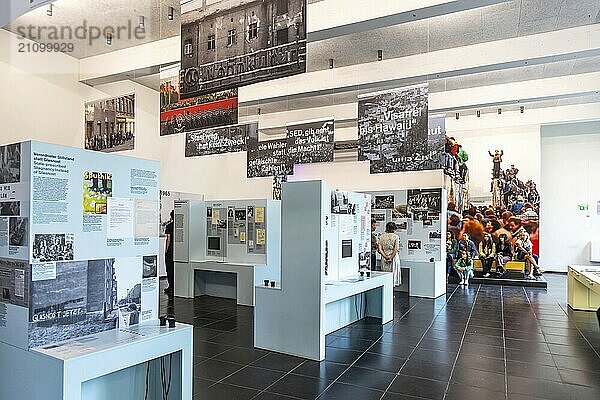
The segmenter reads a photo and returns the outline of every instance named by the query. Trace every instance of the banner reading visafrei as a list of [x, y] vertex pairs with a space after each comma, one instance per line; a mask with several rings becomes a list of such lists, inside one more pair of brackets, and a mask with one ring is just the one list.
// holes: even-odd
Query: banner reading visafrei
[[390, 91], [367, 94], [359, 97], [358, 108], [358, 135], [359, 161], [370, 160], [371, 173], [385, 173], [407, 171], [432, 170], [441, 168], [441, 159], [443, 151], [443, 137], [433, 141], [429, 141], [428, 118], [428, 85], [421, 85]]

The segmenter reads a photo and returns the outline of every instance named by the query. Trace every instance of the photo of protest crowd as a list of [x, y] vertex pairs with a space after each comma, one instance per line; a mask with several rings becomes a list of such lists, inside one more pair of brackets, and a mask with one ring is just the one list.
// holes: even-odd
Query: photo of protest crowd
[[[503, 170], [501, 165], [504, 152], [501, 150], [489, 151], [493, 165], [490, 184], [491, 200], [488, 204], [479, 205], [469, 204], [459, 209], [454, 201], [449, 199], [447, 215], [448, 219], [446, 245], [447, 253], [447, 275], [458, 275], [461, 284], [468, 285], [469, 278], [473, 276], [475, 260], [479, 260], [482, 268], [482, 276], [486, 278], [501, 278], [509, 275], [505, 267], [507, 262], [515, 261], [523, 264], [523, 279], [538, 280], [542, 273], [538, 265], [539, 255], [539, 211], [540, 197], [535, 183], [530, 179], [524, 182], [518, 175], [520, 171], [514, 164]], [[467, 176], [461, 171], [468, 171], [466, 164], [467, 157], [460, 158], [462, 147], [451, 138], [447, 138], [447, 143], [457, 146], [456, 157], [451, 153], [447, 153], [448, 167], [457, 174], [459, 180]]]

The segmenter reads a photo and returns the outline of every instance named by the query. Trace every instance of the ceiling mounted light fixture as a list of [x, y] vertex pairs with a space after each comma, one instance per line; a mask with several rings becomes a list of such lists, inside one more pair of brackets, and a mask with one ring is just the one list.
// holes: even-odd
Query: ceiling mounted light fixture
[[456, 120], [458, 120], [460, 116], [461, 115], [457, 112], [456, 111], [455, 116]]
[[378, 61], [382, 61], [383, 57], [383, 50], [378, 50]]
[[520, 113], [524, 113], [524, 106], [520, 106]]
[[46, 11], [47, 16], [52, 16], [53, 14], [53, 5], [51, 4], [49, 4], [47, 8], [47, 13]]
[[109, 31], [106, 35], [106, 44], [110, 46], [112, 45], [113, 39], [113, 34], [110, 32]]
[[481, 116], [481, 111], [479, 110], [477, 110], [476, 114], [478, 118]]
[[173, 21], [174, 20], [174, 16], [175, 10], [173, 7], [169, 7], [168, 18], [169, 21]]
[[145, 29], [145, 17], [140, 15], [139, 18], [139, 26], [141, 29]]
[[502, 113], [502, 109], [500, 108], [498, 108], [497, 113], [500, 115]]
[[329, 68], [332, 69], [334, 68], [334, 60], [335, 59], [331, 58], [329, 60]]

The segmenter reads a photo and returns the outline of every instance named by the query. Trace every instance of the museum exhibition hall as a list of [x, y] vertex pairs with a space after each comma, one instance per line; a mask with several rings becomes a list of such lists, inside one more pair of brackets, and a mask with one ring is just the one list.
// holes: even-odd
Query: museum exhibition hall
[[0, 217], [0, 400], [527, 400], [600, 400], [600, 180], [596, 175], [600, 169], [600, 0], [1, 0], [0, 7]]

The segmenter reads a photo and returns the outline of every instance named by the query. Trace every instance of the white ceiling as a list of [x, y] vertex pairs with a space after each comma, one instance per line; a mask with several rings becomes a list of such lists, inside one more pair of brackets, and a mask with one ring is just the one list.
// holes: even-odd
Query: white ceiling
[[[36, 41], [46, 43], [74, 43], [74, 51], [69, 54], [78, 59], [101, 54], [162, 39], [180, 35], [180, 0], [137, 0], [133, 1], [121, 0], [59, 0], [52, 3], [52, 16], [47, 16], [48, 6], [42, 6], [16, 19], [4, 28], [16, 33], [18, 28], [31, 26], [38, 27], [68, 27], [74, 28], [83, 25], [84, 20], [88, 27], [94, 26], [103, 29], [109, 26], [115, 28], [121, 26], [127, 27], [130, 21], [133, 28], [139, 26], [139, 17], [144, 15], [145, 31], [142, 39], [125, 34], [120, 38], [114, 37], [112, 45], [107, 45], [105, 37], [94, 41], [90, 44], [88, 40], [73, 39], [59, 40], [48, 40], [48, 30], [42, 31], [42, 38]], [[168, 20], [169, 7], [175, 8], [175, 17], [173, 21]]]
[[372, 62], [377, 59], [377, 50], [381, 49], [385, 58], [395, 58], [445, 49], [539, 33], [600, 22], [600, 0], [512, 0], [502, 3], [382, 28], [328, 39], [308, 44], [307, 59], [309, 72], [329, 68], [329, 59], [333, 58], [336, 67]]

